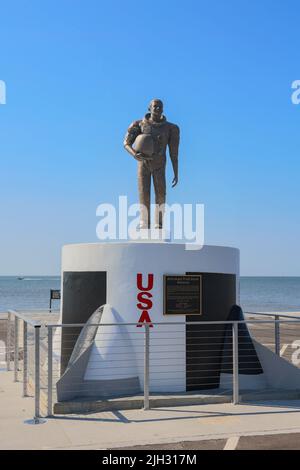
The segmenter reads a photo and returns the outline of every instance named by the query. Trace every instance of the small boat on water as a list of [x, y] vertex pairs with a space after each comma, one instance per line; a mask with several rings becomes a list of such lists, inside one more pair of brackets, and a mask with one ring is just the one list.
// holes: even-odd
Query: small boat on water
[[24, 280], [24, 277], [18, 277], [18, 280]]

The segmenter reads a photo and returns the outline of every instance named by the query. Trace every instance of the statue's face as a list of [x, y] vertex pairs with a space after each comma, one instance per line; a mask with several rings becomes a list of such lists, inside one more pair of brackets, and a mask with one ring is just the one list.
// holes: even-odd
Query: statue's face
[[149, 109], [152, 116], [156, 119], [160, 119], [162, 115], [163, 111], [163, 103], [160, 101], [152, 101]]

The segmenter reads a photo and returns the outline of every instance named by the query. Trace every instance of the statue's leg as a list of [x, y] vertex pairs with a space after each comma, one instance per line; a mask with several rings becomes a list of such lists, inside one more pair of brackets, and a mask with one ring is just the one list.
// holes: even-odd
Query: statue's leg
[[140, 162], [138, 164], [138, 189], [139, 193], [140, 213], [140, 228], [146, 228], [146, 229], [150, 228], [150, 200], [151, 178], [151, 173], [146, 163]]
[[153, 171], [152, 173], [155, 192], [155, 205], [156, 203], [155, 212], [155, 228], [163, 228], [164, 207], [166, 200], [166, 188], [165, 169], [165, 165], [163, 167]]

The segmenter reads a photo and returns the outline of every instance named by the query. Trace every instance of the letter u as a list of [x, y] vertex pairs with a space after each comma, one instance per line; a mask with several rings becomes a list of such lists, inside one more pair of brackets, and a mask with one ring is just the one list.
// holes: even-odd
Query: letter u
[[138, 273], [137, 276], [137, 288], [142, 291], [150, 291], [153, 287], [154, 275], [152, 274], [148, 274], [148, 285], [147, 287], [143, 287], [143, 282], [142, 277], [143, 277], [142, 273]]

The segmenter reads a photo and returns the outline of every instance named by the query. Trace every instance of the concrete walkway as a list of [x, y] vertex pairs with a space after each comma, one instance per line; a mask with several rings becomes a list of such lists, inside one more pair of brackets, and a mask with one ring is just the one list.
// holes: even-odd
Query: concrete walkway
[[45, 424], [35, 425], [25, 424], [24, 420], [32, 418], [34, 405], [33, 398], [22, 398], [22, 383], [13, 383], [13, 372], [0, 371], [0, 449], [105, 449], [169, 443], [181, 443], [183, 449], [185, 441], [194, 442], [203, 441], [203, 448], [210, 448], [208, 441], [219, 443], [214, 448], [236, 448], [239, 436], [251, 436], [275, 434], [300, 433], [300, 401], [257, 403], [246, 404], [235, 406], [228, 404], [206, 405], [155, 409], [147, 411], [139, 410], [118, 411], [84, 415], [71, 415], [47, 419]]

